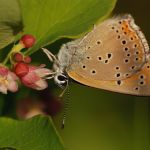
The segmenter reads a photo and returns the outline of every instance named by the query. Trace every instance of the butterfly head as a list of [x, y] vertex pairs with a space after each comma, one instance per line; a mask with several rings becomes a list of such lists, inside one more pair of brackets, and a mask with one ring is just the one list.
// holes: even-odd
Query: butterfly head
[[55, 82], [58, 86], [63, 88], [64, 87], [68, 84], [68, 79], [67, 75], [63, 74], [65, 73], [57, 72], [54, 76], [54, 80]]

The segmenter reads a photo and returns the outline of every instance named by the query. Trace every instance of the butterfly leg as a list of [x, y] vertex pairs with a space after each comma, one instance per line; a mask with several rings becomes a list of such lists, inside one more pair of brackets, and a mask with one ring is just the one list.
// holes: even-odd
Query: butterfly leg
[[57, 72], [50, 72], [52, 73], [47, 73], [45, 78], [44, 76], [45, 81], [46, 80], [48, 80], [54, 78], [54, 77], [56, 73]]
[[46, 79], [51, 79], [55, 77], [53, 76], [49, 77], [44, 78]]

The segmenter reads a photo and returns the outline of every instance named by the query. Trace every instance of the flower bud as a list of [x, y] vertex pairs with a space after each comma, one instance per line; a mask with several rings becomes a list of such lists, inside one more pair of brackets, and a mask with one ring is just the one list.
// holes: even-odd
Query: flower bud
[[19, 77], [23, 77], [24, 76], [29, 72], [29, 68], [28, 65], [22, 62], [20, 62], [16, 64], [14, 70], [15, 74]]
[[33, 46], [35, 43], [35, 39], [33, 35], [25, 34], [26, 35], [22, 36], [21, 40], [19, 41], [23, 43], [25, 48], [29, 48]]
[[15, 53], [13, 57], [16, 62], [20, 62], [23, 61], [23, 55], [20, 53]]
[[31, 61], [31, 57], [27, 56], [24, 57], [24, 62], [26, 63], [30, 63]]

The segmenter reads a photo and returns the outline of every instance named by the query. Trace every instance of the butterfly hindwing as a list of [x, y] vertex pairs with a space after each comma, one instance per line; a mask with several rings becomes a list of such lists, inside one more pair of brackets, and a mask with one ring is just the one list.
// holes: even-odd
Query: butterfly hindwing
[[78, 72], [71, 71], [67, 73], [70, 77], [78, 82], [83, 84], [89, 86], [106, 90], [122, 93], [127, 94], [136, 95], [145, 96], [149, 96], [150, 94], [150, 61], [143, 66], [141, 70], [134, 74], [132, 76], [125, 79], [113, 81], [111, 80], [105, 80], [107, 81], [101, 80], [96, 80], [92, 78], [85, 76], [80, 75]]

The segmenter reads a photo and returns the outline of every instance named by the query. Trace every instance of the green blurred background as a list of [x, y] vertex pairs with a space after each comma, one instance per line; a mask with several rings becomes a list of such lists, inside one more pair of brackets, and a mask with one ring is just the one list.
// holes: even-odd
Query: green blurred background
[[[150, 150], [150, 97], [139, 97], [121, 94], [105, 91], [88, 87], [74, 83], [72, 83], [70, 87], [70, 104], [69, 111], [67, 115], [66, 125], [64, 130], [60, 130], [60, 121], [62, 117], [62, 114], [55, 118], [55, 122], [60, 133], [65, 143], [66, 147], [70, 150]], [[142, 30], [145, 34], [148, 41], [150, 41], [150, 4], [150, 0], [119, 0], [116, 6], [113, 14], [131, 13], [135, 19], [136, 23], [140, 26]]]

